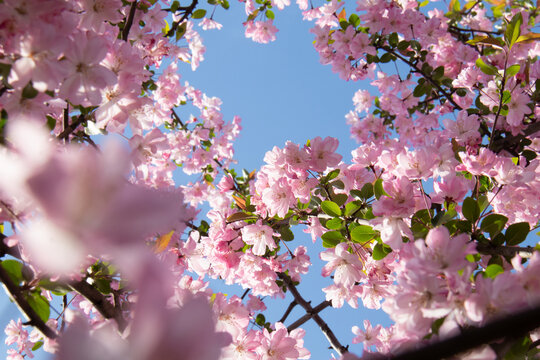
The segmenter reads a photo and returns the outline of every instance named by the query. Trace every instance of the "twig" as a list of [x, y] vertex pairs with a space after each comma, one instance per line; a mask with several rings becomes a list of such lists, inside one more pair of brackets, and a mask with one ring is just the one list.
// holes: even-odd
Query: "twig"
[[457, 104], [452, 97], [451, 94], [449, 94], [436, 82], [429, 76], [422, 71], [418, 66], [397, 53], [392, 49], [384, 48], [380, 48], [395, 56], [404, 62], [425, 78], [429, 82], [434, 86], [435, 86], [454, 107], [454, 108], [458, 110], [462, 110], [462, 107]]
[[123, 316], [120, 308], [115, 306], [100, 292], [84, 280], [83, 280], [69, 284], [72, 289], [76, 291], [83, 296], [93, 304], [95, 308], [99, 311], [101, 315], [108, 319], [114, 319], [116, 322], [120, 331], [122, 331], [127, 327], [127, 323]]
[[127, 41], [128, 39], [129, 33], [132, 26], [137, 6], [137, 0], [134, 0], [132, 4], [130, 10], [125, 26], [122, 32], [122, 40]]
[[314, 314], [317, 314], [323, 310], [331, 305], [331, 301], [325, 300], [314, 308], [313, 309], [313, 313], [308, 313], [303, 316], [287, 327], [288, 331], [291, 331], [299, 327], [312, 318]]
[[419, 349], [413, 350], [394, 356], [387, 356], [382, 359], [395, 360], [428, 360], [448, 358], [453, 356], [492, 342], [502, 339], [516, 339], [539, 327], [540, 325], [540, 307], [535, 307], [488, 323], [481, 327], [472, 327], [464, 328], [460, 334], [451, 337], [426, 346]]
[[192, 14], [193, 11], [198, 3], [198, 0], [193, 0], [191, 4], [189, 6], [185, 7], [179, 7], [178, 10], [180, 10], [184, 11], [184, 13], [180, 20], [173, 22], [171, 29], [169, 31], [166, 36], [173, 36], [180, 23], [187, 19], [188, 16]]
[[[76, 130], [79, 125], [83, 123], [86, 119], [84, 115], [80, 114], [78, 118], [73, 122], [71, 124], [67, 124], [66, 115], [65, 113], [64, 115], [64, 130], [59, 134], [57, 138], [61, 140], [65, 140]], [[67, 110], [64, 111], [67, 112]]]
[[293, 296], [296, 302], [304, 308], [307, 314], [310, 314], [313, 319], [319, 326], [321, 330], [327, 338], [331, 345], [338, 354], [341, 355], [348, 353], [348, 348], [342, 345], [327, 324], [314, 310], [311, 306], [301, 295], [298, 291], [296, 287], [289, 276], [283, 273], [278, 273], [278, 277], [283, 280], [283, 281]]
[[19, 287], [12, 281], [9, 275], [1, 265], [0, 268], [0, 281], [4, 284], [6, 289], [23, 313], [28, 317], [29, 321], [24, 324], [31, 325], [40, 330], [42, 334], [51, 339], [55, 339], [58, 336], [55, 331], [48, 326], [40, 317], [36, 312], [29, 304], [23, 293]]
[[[294, 300], [289, 304], [289, 305], [286, 310], [282, 317], [278, 322], [284, 323], [294, 308], [298, 303]], [[290, 330], [289, 330], [288, 328], [289, 333], [292, 329]]]
[[500, 95], [499, 104], [493, 125], [493, 128], [491, 132], [490, 140], [488, 145], [488, 149], [492, 149], [494, 137], [495, 137], [497, 123], [503, 106], [504, 91], [506, 83], [506, 75], [508, 58], [508, 54], [506, 54], [504, 66], [504, 71], [501, 83]]

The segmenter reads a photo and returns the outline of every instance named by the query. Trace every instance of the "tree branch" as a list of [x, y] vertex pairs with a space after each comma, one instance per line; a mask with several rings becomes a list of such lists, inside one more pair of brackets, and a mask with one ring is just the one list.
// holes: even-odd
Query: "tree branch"
[[532, 135], [540, 131], [540, 121], [536, 121], [536, 122], [529, 124], [527, 128], [523, 130], [523, 134], [512, 136], [505, 138], [501, 138], [493, 142], [493, 146], [492, 147], [493, 151], [497, 153], [502, 150], [512, 145], [516, 145], [520, 141], [528, 136]]
[[61, 140], [65, 140], [76, 130], [78, 126], [84, 122], [86, 120], [84, 115], [80, 114], [78, 118], [75, 121], [68, 125], [66, 119], [64, 125], [64, 130], [59, 134], [57, 138]]
[[[284, 323], [294, 308], [297, 304], [297, 303], [294, 299], [289, 305], [286, 310], [282, 317], [278, 322]], [[288, 330], [289, 332], [293, 330], [288, 328]]]
[[83, 280], [69, 284], [72, 289], [76, 291], [83, 296], [93, 304], [95, 308], [99, 311], [101, 315], [108, 319], [112, 319], [116, 321], [118, 328], [121, 332], [127, 327], [127, 323], [122, 314], [121, 309], [117, 306], [113, 305], [104, 295], [84, 280]]
[[310, 314], [313, 319], [319, 326], [324, 335], [326, 336], [331, 345], [338, 354], [341, 355], [348, 353], [348, 348], [342, 345], [341, 344], [335, 335], [325, 322], [314, 310], [311, 306], [310, 303], [305, 300], [298, 291], [296, 287], [289, 276], [283, 273], [277, 273], [279, 278], [283, 281], [293, 296], [296, 302], [300, 305], [305, 309], [306, 313]]
[[394, 360], [429, 360], [447, 358], [459, 354], [500, 339], [515, 339], [526, 334], [540, 326], [540, 306], [535, 308], [529, 309], [488, 323], [481, 327], [470, 327], [463, 329], [461, 333], [446, 339], [439, 341], [416, 350], [412, 350], [395, 356], [386, 357], [383, 359]]
[[458, 110], [462, 110], [461, 106], [456, 103], [452, 97], [452, 95], [447, 93], [442, 87], [429, 76], [422, 71], [418, 66], [397, 53], [392, 49], [385, 48], [379, 47], [380, 48], [395, 56], [404, 62], [413, 69], [420, 74], [438, 90], [454, 107], [454, 108]]
[[129, 33], [132, 26], [137, 6], [137, 0], [135, 0], [131, 5], [129, 14], [122, 32], [122, 40], [127, 41], [128, 39]]
[[534, 247], [529, 246], [527, 247], [499, 246], [495, 246], [486, 244], [477, 243], [477, 250], [481, 253], [485, 255], [498, 255], [508, 257], [512, 257], [519, 253], [525, 253], [529, 256], [535, 251]]
[[313, 309], [313, 313], [308, 313], [303, 316], [296, 321], [294, 323], [287, 327], [288, 331], [291, 331], [299, 327], [312, 318], [314, 314], [317, 314], [332, 304], [331, 303], [330, 301], [325, 300], [314, 308]]
[[49, 338], [54, 339], [58, 337], [57, 333], [46, 324], [29, 304], [24, 294], [19, 287], [11, 279], [9, 275], [4, 269], [0, 264], [0, 280], [4, 284], [7, 291], [11, 296], [22, 312], [28, 317], [29, 321], [24, 324], [33, 326], [39, 330], [44, 335]]
[[168, 33], [167, 32], [166, 36], [170, 36], [174, 35], [175, 32], [178, 27], [183, 21], [187, 19], [187, 17], [191, 15], [198, 3], [198, 0], [193, 0], [191, 4], [189, 6], [185, 7], [179, 7], [178, 10], [184, 11], [184, 13], [180, 20], [173, 22], [172, 26]]

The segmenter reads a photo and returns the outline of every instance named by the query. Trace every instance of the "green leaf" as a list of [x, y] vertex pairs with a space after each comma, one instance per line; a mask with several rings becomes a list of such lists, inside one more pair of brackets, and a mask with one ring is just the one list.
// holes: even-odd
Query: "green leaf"
[[440, 66], [433, 70], [432, 77], [437, 80], [444, 76], [444, 66]]
[[31, 308], [34, 310], [43, 322], [47, 322], [49, 318], [50, 313], [50, 309], [49, 302], [42, 296], [38, 292], [33, 292], [26, 295], [26, 299]]
[[266, 322], [265, 316], [263, 314], [259, 313], [256, 317], [255, 321], [256, 323], [257, 324], [263, 327]]
[[506, 90], [505, 90], [502, 95], [502, 104], [508, 104], [511, 100], [511, 95], [510, 91]]
[[480, 227], [483, 232], [489, 233], [492, 239], [499, 233], [503, 230], [508, 220], [508, 218], [502, 215], [498, 214], [490, 214], [484, 218], [482, 222]]
[[106, 278], [97, 278], [99, 279], [95, 279], [94, 286], [103, 294], [109, 294], [112, 292], [111, 285], [110, 287], [111, 280]]
[[386, 63], [390, 62], [393, 58], [392, 54], [388, 53], [384, 53], [380, 58], [380, 62], [382, 63]]
[[226, 9], [225, 10], [229, 9], [230, 5], [228, 1], [226, 0], [221, 0], [221, 4], [222, 8]]
[[32, 348], [32, 351], [36, 351], [45, 343], [41, 340], [40, 340], [36, 342]]
[[228, 217], [226, 221], [229, 223], [249, 219], [255, 219], [256, 217], [255, 215], [244, 213], [246, 212], [236, 212]]
[[294, 235], [293, 233], [288, 226], [284, 226], [279, 228], [278, 231], [280, 235], [282, 240], [287, 241], [291, 241], [294, 239]]
[[265, 14], [268, 19], [273, 19], [271, 20], [275, 19], [275, 15], [274, 15], [273, 11], [269, 10], [266, 10]]
[[367, 200], [372, 197], [374, 196], [374, 188], [373, 184], [369, 183], [365, 183], [360, 191], [361, 198]]
[[388, 42], [390, 46], [395, 47], [398, 45], [399, 41], [398, 34], [394, 32], [395, 33], [391, 33], [388, 37]]
[[342, 215], [341, 209], [340, 209], [339, 205], [332, 201], [326, 200], [321, 203], [321, 207], [324, 212], [328, 215], [334, 217], [338, 217]]
[[365, 225], [360, 225], [356, 227], [355, 227], [350, 233], [352, 241], [359, 243], [364, 243], [370, 240], [375, 236], [376, 232], [371, 226]]
[[343, 226], [343, 222], [340, 218], [336, 217], [336, 218], [331, 219], [326, 222], [325, 227], [331, 230], [338, 230], [342, 228]]
[[204, 9], [196, 9], [192, 14], [192, 18], [194, 19], [198, 19], [203, 18], [206, 14], [206, 10]]
[[493, 38], [489, 36], [475, 36], [474, 38], [468, 41], [467, 40], [467, 44], [475, 45], [479, 44], [486, 45], [491, 45], [501, 49], [503, 45], [504, 45], [500, 38]]
[[182, 38], [186, 31], [187, 27], [187, 22], [183, 22], [180, 26], [177, 27], [176, 34], [176, 40], [180, 40]]
[[31, 99], [35, 98], [38, 94], [38, 91], [33, 87], [31, 83], [28, 83], [23, 89], [22, 93], [22, 97], [26, 99]]
[[360, 20], [358, 15], [353, 13], [353, 14], [350, 15], [349, 19], [349, 23], [354, 27], [358, 27], [360, 24]]
[[480, 209], [478, 205], [477, 201], [470, 197], [466, 197], [463, 203], [462, 210], [464, 217], [474, 223], [478, 220], [480, 213]]
[[325, 182], [335, 179], [340, 173], [340, 169], [336, 169], [331, 171], [325, 176]]
[[1, 264], [4, 269], [8, 274], [10, 278], [15, 285], [19, 285], [24, 279], [22, 273], [23, 265], [21, 262], [14, 260], [9, 259], [11, 260], [5, 260], [1, 262]]
[[180, 6], [180, 5], [179, 1], [175, 0], [175, 2], [174, 0], [170, 7], [171, 12], [173, 12], [173, 13], [177, 11]]
[[339, 180], [335, 180], [330, 183], [330, 185], [338, 189], [344, 189], [345, 185], [344, 185], [343, 181]]
[[405, 40], [403, 40], [398, 43], [397, 48], [398, 50], [403, 51], [407, 49], [410, 45], [410, 42]]
[[507, 229], [505, 234], [506, 240], [507, 245], [512, 246], [518, 245], [525, 240], [527, 236], [530, 231], [530, 227], [528, 222], [521, 222], [510, 225]]
[[519, 64], [515, 64], [510, 66], [506, 69], [506, 74], [507, 78], [514, 76], [519, 73], [520, 69], [521, 68]]
[[520, 12], [518, 12], [507, 25], [504, 36], [506, 43], [510, 49], [515, 44], [520, 35], [520, 28], [523, 22], [523, 20], [522, 16]]
[[419, 84], [414, 88], [413, 92], [413, 96], [419, 98], [426, 94], [426, 88], [425, 84]]
[[373, 188], [376, 199], [379, 200], [381, 196], [385, 195], [388, 196], [388, 195], [384, 190], [383, 185], [383, 181], [380, 177], [379, 179], [377, 179], [373, 185]]
[[476, 61], [476, 66], [478, 66], [482, 72], [488, 75], [494, 75], [498, 74], [498, 70], [495, 66], [491, 65], [485, 63], [482, 58], [479, 57]]
[[372, 256], [374, 260], [380, 260], [387, 256], [393, 250], [387, 245], [379, 243], [378, 243], [374, 246]]
[[348, 199], [348, 195], [344, 194], [336, 194], [333, 197], [333, 201], [337, 204], [339, 205], [337, 206], [342, 206]]
[[501, 265], [497, 264], [490, 264], [492, 265], [488, 265], [485, 271], [486, 276], [487, 276], [490, 278], [495, 278], [496, 276], [504, 271]]
[[345, 240], [345, 239], [341, 233], [342, 232], [336, 231], [330, 231], [323, 234], [322, 234], [321, 238], [323, 241], [323, 246], [326, 248], [332, 248], [336, 246], [338, 244]]
[[350, 216], [356, 212], [357, 210], [361, 208], [361, 203], [358, 201], [352, 201], [354, 202], [350, 202], [345, 205], [344, 215], [346, 216]]

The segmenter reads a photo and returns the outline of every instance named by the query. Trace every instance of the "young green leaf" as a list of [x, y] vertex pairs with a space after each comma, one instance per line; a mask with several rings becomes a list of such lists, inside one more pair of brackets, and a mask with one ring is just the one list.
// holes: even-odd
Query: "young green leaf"
[[518, 13], [514, 15], [512, 19], [508, 24], [506, 28], [504, 36], [506, 44], [507, 44], [509, 48], [513, 48], [512, 47], [516, 42], [520, 35], [520, 28], [523, 22], [522, 14], [519, 11]]
[[365, 225], [361, 225], [356, 227], [350, 232], [351, 238], [354, 242], [360, 243], [364, 243], [370, 240], [375, 236], [376, 232], [371, 226]]
[[485, 271], [486, 276], [490, 278], [495, 278], [496, 276], [504, 271], [501, 265], [497, 264], [491, 264], [490, 266], [489, 264]]
[[334, 217], [338, 217], [342, 215], [341, 209], [340, 209], [339, 205], [332, 201], [326, 200], [321, 203], [321, 207], [324, 212], [328, 215]]
[[204, 9], [198, 9], [193, 12], [192, 17], [194, 19], [198, 19], [203, 18], [206, 14], [206, 10]]
[[330, 231], [325, 233], [321, 235], [321, 237], [323, 241], [323, 246], [327, 248], [332, 248], [344, 240], [345, 240], [341, 232], [337, 231]]
[[505, 225], [508, 220], [508, 218], [502, 215], [498, 214], [491, 214], [486, 217], [483, 220], [480, 227], [483, 232], [489, 233], [492, 239], [499, 233], [503, 230]]
[[476, 66], [478, 66], [482, 72], [488, 75], [494, 75], [498, 74], [498, 69], [492, 65], [488, 64], [485, 63], [482, 58], [478, 58], [476, 61]]
[[383, 180], [380, 178], [376, 180], [373, 186], [374, 191], [376, 199], [380, 199], [380, 197], [384, 195], [388, 196], [388, 194], [384, 191], [383, 184]]
[[464, 217], [474, 223], [479, 217], [480, 213], [480, 209], [478, 205], [477, 201], [470, 197], [466, 197], [463, 203], [462, 210]]
[[527, 236], [530, 231], [530, 227], [528, 222], [521, 222], [510, 225], [507, 229], [505, 234], [507, 245], [512, 246], [518, 245], [525, 240]]

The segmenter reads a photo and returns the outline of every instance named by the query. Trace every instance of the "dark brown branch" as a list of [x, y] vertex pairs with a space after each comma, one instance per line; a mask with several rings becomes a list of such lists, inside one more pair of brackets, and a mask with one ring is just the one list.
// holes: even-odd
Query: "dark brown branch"
[[489, 31], [478, 29], [472, 29], [460, 28], [456, 26], [450, 25], [449, 28], [449, 30], [453, 30], [459, 32], [469, 32], [473, 33], [476, 32], [488, 34], [499, 35], [502, 33], [499, 31]]
[[312, 318], [314, 314], [317, 314], [332, 304], [331, 303], [330, 301], [325, 300], [314, 308], [313, 309], [313, 313], [307, 313], [292, 324], [287, 327], [288, 331], [291, 331], [299, 327]]
[[132, 26], [137, 6], [137, 0], [135, 0], [131, 5], [129, 14], [122, 32], [122, 40], [127, 41], [128, 39], [129, 33]]
[[314, 311], [309, 302], [304, 299], [298, 291], [296, 287], [289, 276], [283, 273], [278, 273], [278, 276], [284, 283], [293, 296], [295, 300], [299, 305], [303, 307], [307, 314], [312, 314], [313, 319], [319, 326], [324, 335], [325, 335], [333, 348], [341, 355], [348, 353], [347, 347], [343, 346], [339, 341], [335, 335], [322, 318], [316, 313]]
[[61, 140], [66, 140], [77, 128], [80, 125], [86, 120], [84, 115], [82, 113], [75, 121], [68, 125], [66, 120], [64, 120], [64, 130], [59, 134], [57, 138]]
[[462, 110], [461, 106], [456, 103], [452, 97], [452, 95], [448, 93], [435, 81], [427, 74], [424, 73], [418, 66], [396, 52], [392, 49], [384, 48], [380, 48], [395, 56], [404, 62], [418, 73], [420, 74], [430, 83], [453, 105], [456, 110]]
[[178, 10], [184, 11], [184, 13], [182, 17], [177, 21], [173, 22], [172, 26], [168, 33], [167, 32], [166, 36], [171, 36], [175, 34], [176, 30], [180, 24], [190, 16], [193, 12], [198, 3], [198, 0], [193, 0], [191, 4], [189, 6], [185, 7], [179, 7]]
[[480, 242], [477, 246], [477, 251], [485, 255], [498, 255], [508, 257], [512, 257], [519, 253], [523, 252], [531, 254], [535, 251], [534, 247], [523, 247], [501, 246], [494, 246], [487, 244], [480, 244]]
[[463, 329], [461, 333], [446, 339], [439, 341], [416, 350], [412, 350], [392, 357], [383, 357], [383, 359], [394, 360], [430, 360], [447, 358], [476, 348], [483, 345], [502, 339], [516, 339], [527, 334], [540, 326], [540, 307], [535, 307], [488, 323], [481, 327], [470, 327]]
[[184, 130], [188, 130], [187, 126], [184, 124], [178, 115], [173, 108], [172, 110], [171, 108], [171, 114], [173, 118], [181, 125], [181, 129]]
[[[286, 310], [282, 317], [278, 322], [284, 323], [294, 308], [297, 304], [297, 303], [294, 299], [289, 305]], [[293, 330], [292, 329], [290, 330], [288, 329], [289, 332]]]
[[58, 337], [57, 333], [46, 324], [29, 304], [24, 294], [21, 290], [11, 279], [9, 275], [1, 265], [0, 268], [0, 281], [2, 281], [5, 287], [15, 302], [24, 314], [28, 317], [29, 321], [24, 324], [33, 326], [39, 330], [44, 335], [49, 338], [54, 339]]
[[523, 134], [520, 134], [515, 136], [511, 136], [506, 138], [502, 138], [495, 141], [494, 142], [492, 147], [494, 152], [499, 152], [499, 151], [516, 144], [523, 139], [540, 131], [540, 121], [539, 121], [529, 124], [527, 128], [523, 130]]
[[122, 314], [121, 310], [117, 305], [116, 307], [100, 292], [84, 280], [80, 280], [82, 281], [71, 283], [70, 285], [72, 289], [76, 291], [83, 296], [93, 304], [95, 308], [99, 311], [101, 315], [108, 319], [112, 319], [116, 321], [119, 330], [122, 331], [127, 327], [127, 323]]

